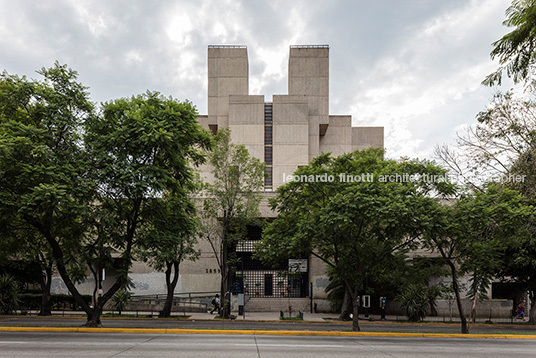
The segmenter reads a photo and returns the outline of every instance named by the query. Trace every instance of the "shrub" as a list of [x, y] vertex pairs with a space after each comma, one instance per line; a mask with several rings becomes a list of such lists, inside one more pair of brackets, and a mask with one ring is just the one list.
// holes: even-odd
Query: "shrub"
[[428, 287], [424, 285], [418, 284], [408, 284], [404, 289], [396, 298], [396, 299], [401, 305], [403, 309], [405, 309], [407, 316], [410, 321], [422, 321], [426, 316], [426, 312], [429, 305], [429, 296]]
[[[73, 310], [75, 311], [80, 309], [78, 304], [72, 295], [68, 294], [51, 294], [51, 308], [54, 310]], [[41, 305], [42, 294], [38, 293], [24, 293], [20, 295], [20, 307], [27, 309], [40, 309]], [[89, 304], [90, 304], [93, 298], [89, 295], [82, 295], [83, 299]]]
[[113, 304], [113, 308], [119, 312], [119, 315], [121, 315], [122, 309], [123, 311], [131, 297], [131, 293], [126, 290], [125, 288], [121, 288], [116, 292], [112, 298]]
[[15, 311], [19, 307], [20, 299], [20, 285], [18, 281], [12, 275], [6, 274], [2, 274], [0, 277], [0, 313], [5, 314], [9, 314]]

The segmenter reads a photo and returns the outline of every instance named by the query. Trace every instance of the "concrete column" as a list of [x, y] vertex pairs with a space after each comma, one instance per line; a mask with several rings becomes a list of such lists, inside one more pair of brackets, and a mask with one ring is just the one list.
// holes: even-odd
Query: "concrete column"
[[325, 45], [318, 46], [291, 46], [289, 60], [289, 95], [303, 95], [307, 96], [309, 111], [309, 160], [320, 154], [319, 137], [320, 133], [319, 126], [329, 124], [329, 46]]
[[229, 121], [229, 95], [248, 95], [248, 59], [246, 46], [235, 46], [211, 45], [208, 49], [208, 121], [209, 125], [218, 125], [218, 127], [228, 127]]

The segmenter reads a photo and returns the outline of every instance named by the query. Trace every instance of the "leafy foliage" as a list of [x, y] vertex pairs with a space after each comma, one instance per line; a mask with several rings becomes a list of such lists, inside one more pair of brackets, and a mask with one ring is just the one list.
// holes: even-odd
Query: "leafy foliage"
[[116, 292], [112, 298], [113, 304], [113, 308], [118, 311], [119, 315], [121, 315], [121, 313], [127, 305], [131, 298], [132, 294], [125, 288], [121, 288]]
[[426, 316], [427, 310], [429, 306], [429, 291], [427, 285], [417, 284], [408, 284], [396, 298], [397, 301], [400, 302], [401, 306], [406, 312], [409, 321], [422, 321]]
[[[427, 176], [441, 176], [445, 172], [431, 163], [410, 160], [399, 162], [383, 159], [383, 151], [378, 149], [368, 149], [347, 154], [334, 158], [327, 154], [320, 155], [308, 165], [297, 170], [294, 174], [300, 178], [319, 178], [331, 175], [334, 180], [321, 181], [313, 180], [300, 180], [292, 181], [279, 188], [277, 197], [270, 203], [279, 215], [265, 230], [257, 255], [265, 261], [275, 263], [282, 259], [310, 254], [325, 262], [344, 283], [354, 303], [366, 277], [377, 278], [388, 274], [409, 249], [416, 247], [416, 241], [423, 229], [420, 218], [426, 212], [431, 193], [452, 193], [453, 187], [446, 181], [423, 180]], [[341, 174], [363, 178], [359, 180], [341, 180]], [[358, 329], [356, 312], [354, 312], [354, 329]], [[415, 180], [409, 180], [409, 176], [415, 176]]]
[[141, 235], [140, 244], [136, 250], [139, 257], [157, 270], [165, 271], [167, 296], [163, 311], [161, 315], [167, 318], [170, 314], [175, 290], [179, 277], [179, 265], [185, 260], [196, 260], [200, 254], [199, 250], [195, 248], [200, 223], [192, 200], [189, 196], [182, 198], [166, 194], [160, 199], [151, 202], [151, 210], [155, 215], [149, 226], [145, 225]]
[[429, 208], [427, 220], [428, 224], [423, 236], [423, 243], [424, 247], [439, 254], [451, 272], [452, 285], [461, 319], [461, 325], [462, 333], [469, 333], [461, 300], [461, 291], [459, 283], [459, 277], [466, 274], [471, 277], [471, 287], [468, 296], [479, 301], [485, 297], [484, 293], [504, 258], [503, 251], [506, 242], [523, 235], [523, 223], [531, 217], [533, 208], [524, 204], [524, 198], [514, 191], [497, 185], [490, 185], [486, 191], [464, 196], [452, 205], [446, 205], [439, 203]]
[[[2, 73], [0, 85], [0, 220], [34, 230], [24, 239], [37, 244], [39, 239], [46, 241], [59, 273], [69, 290], [88, 315], [88, 325], [99, 325], [103, 306], [120, 288], [128, 285], [128, 275], [133, 257], [133, 248], [141, 244], [142, 233], [159, 226], [156, 207], [163, 196], [168, 195], [179, 201], [188, 202], [188, 194], [193, 186], [194, 172], [192, 166], [201, 164], [211, 143], [209, 135], [197, 124], [195, 107], [189, 101], [181, 102], [152, 92], [126, 99], [120, 99], [103, 104], [101, 113], [95, 111], [86, 88], [77, 82], [77, 73], [57, 63], [53, 67], [39, 72], [44, 78], [41, 82]], [[85, 301], [74, 284], [84, 277], [88, 267], [95, 277], [95, 292], [101, 285], [103, 268], [113, 268], [117, 272], [116, 280], [92, 307]], [[14, 234], [13, 226], [0, 226], [1, 233]], [[175, 228], [185, 221], [173, 222]]]
[[471, 189], [483, 190], [486, 183], [492, 181], [502, 183], [528, 194], [534, 193], [534, 183], [536, 183], [536, 177], [532, 160], [536, 145], [536, 118], [535, 114], [536, 104], [533, 100], [528, 100], [516, 97], [511, 91], [506, 93], [497, 93], [488, 107], [477, 115], [477, 123], [469, 128], [465, 134], [458, 137], [457, 142], [457, 152], [445, 146], [436, 148], [436, 154], [449, 169], [465, 181]]
[[209, 242], [215, 255], [221, 274], [221, 296], [224, 304], [222, 312], [223, 317], [227, 318], [229, 314], [229, 308], [224, 299], [225, 293], [231, 289], [231, 277], [237, 261], [234, 249], [238, 241], [243, 239], [246, 226], [259, 217], [260, 192], [263, 188], [264, 164], [256, 158], [252, 157], [243, 145], [236, 145], [231, 142], [231, 132], [227, 129], [220, 129], [215, 136], [215, 147], [209, 155], [209, 162], [213, 179], [205, 184], [202, 214], [203, 224], [203, 235]]
[[500, 66], [495, 72], [487, 76], [483, 83], [491, 86], [496, 84], [501, 85], [504, 71], [508, 77], [513, 78], [514, 83], [524, 82], [533, 87], [534, 84], [531, 78], [534, 74], [534, 69], [536, 57], [536, 1], [532, 0], [514, 0], [511, 5], [506, 11], [507, 18], [503, 23], [503, 25], [516, 28], [493, 43], [494, 48], [490, 54], [492, 59], [498, 57]]
[[20, 291], [19, 282], [12, 276], [8, 274], [2, 274], [0, 277], [0, 313], [5, 314], [9, 314], [15, 311], [19, 307], [20, 301]]

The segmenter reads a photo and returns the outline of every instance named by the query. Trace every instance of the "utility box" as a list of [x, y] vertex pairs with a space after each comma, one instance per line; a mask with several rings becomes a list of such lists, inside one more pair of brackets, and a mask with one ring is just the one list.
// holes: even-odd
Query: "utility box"
[[363, 299], [362, 300], [364, 309], [365, 308], [370, 308], [370, 295], [363, 295]]

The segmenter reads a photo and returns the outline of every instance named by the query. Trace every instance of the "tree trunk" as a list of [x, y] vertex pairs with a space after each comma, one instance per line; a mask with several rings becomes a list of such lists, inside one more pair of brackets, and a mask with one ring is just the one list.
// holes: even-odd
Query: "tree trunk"
[[92, 315], [93, 309], [87, 304], [71, 279], [65, 266], [64, 261], [63, 252], [58, 242], [48, 233], [40, 230], [43, 234], [45, 238], [50, 245], [52, 249], [53, 256], [55, 260], [56, 266], [60, 275], [68, 289], [82, 309], [85, 311], [88, 316]]
[[[229, 297], [225, 294], [230, 291], [229, 268], [228, 258], [229, 250], [229, 244], [227, 241], [228, 236], [227, 234], [228, 228], [228, 224], [224, 224], [222, 242], [221, 265], [221, 276], [222, 278], [220, 290], [220, 317], [226, 319], [230, 318], [230, 306]], [[228, 220], [224, 220], [225, 223]]]
[[93, 310], [91, 315], [88, 315], [87, 322], [83, 325], [86, 327], [102, 327], [101, 318], [102, 313], [104, 304], [102, 303], [102, 299], [103, 298], [99, 297], [98, 302], [94, 309]]
[[89, 327], [102, 327], [101, 320], [101, 316], [105, 305], [122, 286], [122, 284], [116, 281], [105, 294], [98, 298], [97, 303], [93, 309], [88, 313], [87, 318], [87, 322], [83, 325]]
[[223, 266], [225, 271], [222, 276], [222, 280], [220, 300], [220, 316], [226, 319], [230, 318], [230, 303], [229, 298], [227, 295], [230, 289], [229, 271], [229, 267], [226, 262]]
[[436, 308], [436, 299], [434, 298], [429, 300], [430, 312], [430, 316], [435, 317], [439, 316]]
[[353, 303], [350, 292], [349, 292], [347, 288], [345, 288], [345, 291], [343, 301], [341, 308], [341, 311], [339, 316], [338, 319], [342, 321], [349, 321], [350, 319], [350, 313], [352, 312], [353, 308]]
[[39, 279], [39, 283], [41, 290], [42, 295], [41, 298], [41, 306], [40, 311], [38, 315], [41, 316], [51, 316], [51, 293], [50, 295], [52, 276], [52, 261], [46, 265], [42, 271]]
[[358, 312], [357, 299], [359, 296], [358, 290], [356, 289], [351, 296], [352, 305], [353, 309], [352, 310], [353, 314], [352, 321], [352, 331], [360, 331], [360, 329], [358, 321]]
[[461, 322], [461, 333], [463, 334], [467, 334], [469, 333], [469, 329], [468, 329], [466, 317], [465, 317], [461, 299], [459, 290], [459, 286], [457, 278], [457, 274], [455, 266], [455, 264], [450, 261], [447, 261], [451, 269], [452, 277], [453, 289], [455, 293], [456, 301]]
[[536, 305], [535, 292], [531, 289], [529, 289], [530, 309], [529, 316], [529, 320], [530, 324], [535, 325], [536, 323], [536, 314], [535, 309], [536, 311]]
[[[166, 277], [166, 283], [167, 293], [166, 300], [160, 317], [170, 317], [174, 296], [174, 292], [178, 282], [179, 274], [179, 262], [167, 262], [166, 264], [167, 268], [165, 273]], [[173, 278], [171, 279], [172, 270], [173, 272]]]

